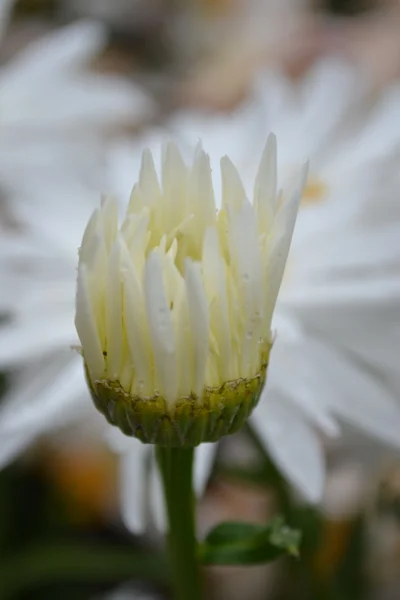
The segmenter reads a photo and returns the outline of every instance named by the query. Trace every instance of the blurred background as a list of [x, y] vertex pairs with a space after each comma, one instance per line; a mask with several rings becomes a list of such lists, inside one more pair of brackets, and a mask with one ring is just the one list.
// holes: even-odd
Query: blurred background
[[[26, 395], [14, 408], [28, 425], [0, 431], [1, 462], [0, 483], [0, 600], [161, 599], [170, 597], [168, 569], [162, 551], [162, 537], [151, 518], [139, 535], [120, 511], [121, 493], [119, 450], [105, 442], [89, 403], [82, 410], [71, 401], [67, 414], [59, 414], [52, 404], [61, 388], [40, 387], [36, 372], [49, 368], [52, 350], [63, 344], [68, 351], [73, 318], [74, 268], [81, 233], [101, 191], [129, 194], [142, 148], [166, 137], [172, 130], [184, 139], [188, 117], [194, 139], [224, 122], [218, 140], [224, 152], [231, 153], [254, 134], [240, 130], [240, 114], [261, 74], [278, 74], [287, 87], [301, 85], [320, 61], [338, 60], [349, 64], [363, 82], [367, 78], [370, 92], [351, 114], [356, 121], [379, 97], [400, 105], [397, 83], [400, 72], [400, 3], [394, 0], [378, 3], [372, 0], [1, 0], [0, 9], [0, 245], [2, 277], [0, 285], [0, 319], [5, 328], [0, 339], [0, 393], [4, 398], [3, 417], [20, 391]], [[200, 536], [219, 520], [238, 519], [264, 522], [280, 511], [303, 532], [301, 559], [248, 568], [211, 568], [206, 571], [207, 598], [262, 600], [395, 600], [400, 598], [400, 458], [397, 450], [384, 447], [345, 425], [342, 437], [329, 440], [319, 433], [326, 460], [327, 475], [321, 503], [310, 505], [292, 490], [250, 429], [222, 442], [198, 506], [198, 524]], [[345, 87], [324, 99], [315, 119], [332, 112], [344, 96], [355, 97], [362, 83], [351, 91]], [[396, 178], [399, 163], [392, 147], [387, 152], [389, 175], [382, 175], [384, 182]], [[385, 131], [397, 132], [400, 141], [400, 121], [389, 115]], [[40, 421], [40, 400], [46, 394], [48, 406], [46, 426]], [[313, 203], [321, 191], [317, 180], [308, 191]], [[393, 202], [400, 197], [400, 186], [388, 191]], [[392, 346], [393, 356], [400, 356], [397, 336]], [[16, 304], [18, 328], [10, 329]], [[338, 130], [349, 122], [344, 119], [333, 124]], [[285, 101], [277, 94], [275, 111]], [[400, 257], [399, 241], [392, 260]], [[400, 402], [395, 383], [393, 395]], [[390, 374], [397, 383], [395, 367]]]

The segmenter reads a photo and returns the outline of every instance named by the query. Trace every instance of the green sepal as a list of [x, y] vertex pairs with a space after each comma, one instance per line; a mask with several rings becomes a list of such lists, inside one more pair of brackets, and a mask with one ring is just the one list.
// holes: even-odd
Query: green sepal
[[205, 442], [216, 442], [223, 436], [235, 433], [241, 429], [258, 402], [265, 383], [269, 352], [269, 346], [265, 352], [265, 358], [258, 373], [247, 379], [242, 378], [234, 381], [229, 381], [216, 388], [205, 387], [202, 399], [192, 395], [180, 398], [170, 407], [163, 397], [157, 394], [151, 397], [142, 398], [126, 392], [118, 381], [103, 379], [92, 381], [86, 368], [86, 376], [95, 406], [106, 418], [110, 423], [118, 427], [125, 435], [137, 437], [144, 443], [156, 444], [163, 447], [193, 447]]

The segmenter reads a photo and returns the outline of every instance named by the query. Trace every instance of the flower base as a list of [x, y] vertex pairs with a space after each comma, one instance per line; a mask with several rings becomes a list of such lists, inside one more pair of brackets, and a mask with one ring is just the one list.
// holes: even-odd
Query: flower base
[[251, 378], [229, 381], [217, 388], [206, 388], [202, 400], [193, 395], [180, 398], [173, 407], [169, 407], [164, 398], [158, 395], [144, 398], [128, 394], [117, 381], [104, 380], [88, 381], [94, 403], [97, 408], [106, 418], [108, 422], [118, 427], [126, 435], [136, 437], [143, 442], [168, 447], [192, 447], [204, 442], [214, 442], [226, 435], [232, 434], [240, 430], [257, 404], [265, 382], [267, 367], [267, 362], [263, 362], [259, 372]]

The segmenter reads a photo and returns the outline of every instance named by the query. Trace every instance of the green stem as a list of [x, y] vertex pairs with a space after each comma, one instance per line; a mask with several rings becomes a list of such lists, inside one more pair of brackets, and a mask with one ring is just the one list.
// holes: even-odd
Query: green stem
[[157, 446], [157, 457], [163, 483], [165, 500], [169, 524], [168, 545], [169, 559], [171, 563], [175, 600], [202, 600], [202, 590], [199, 566], [197, 560], [197, 546], [196, 542], [194, 510], [195, 504], [192, 486], [192, 477], [194, 448], [173, 448]]

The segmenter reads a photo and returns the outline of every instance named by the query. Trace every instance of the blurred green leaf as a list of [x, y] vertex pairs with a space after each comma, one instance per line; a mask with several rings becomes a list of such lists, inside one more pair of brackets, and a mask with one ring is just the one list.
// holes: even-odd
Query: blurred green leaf
[[297, 557], [299, 553], [299, 547], [301, 536], [300, 531], [292, 529], [285, 524], [282, 518], [278, 517], [266, 525], [238, 522], [228, 522], [217, 525], [209, 534], [200, 548], [201, 561], [205, 564], [236, 565], [251, 565], [273, 561], [279, 557], [286, 554]]
[[92, 543], [54, 543], [35, 546], [13, 558], [1, 561], [0, 578], [0, 600], [6, 600], [14, 598], [19, 593], [33, 589], [38, 586], [67, 582], [79, 582], [86, 583], [90, 581], [109, 583], [137, 578], [141, 580], [149, 580], [159, 583], [166, 583], [168, 579], [168, 572], [163, 556], [143, 550], [132, 550], [122, 547], [103, 546]]

